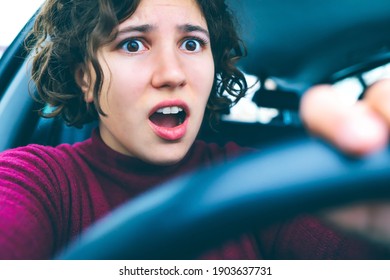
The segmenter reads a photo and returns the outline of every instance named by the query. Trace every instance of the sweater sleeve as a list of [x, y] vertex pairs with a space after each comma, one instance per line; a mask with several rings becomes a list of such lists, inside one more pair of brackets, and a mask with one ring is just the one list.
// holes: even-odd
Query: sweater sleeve
[[59, 178], [53, 174], [53, 164], [58, 164], [53, 161], [45, 160], [48, 156], [44, 155], [42, 151], [31, 146], [20, 149], [10, 150], [0, 154], [0, 259], [47, 259], [53, 256], [55, 248], [59, 246], [58, 241], [54, 237], [60, 234], [57, 226], [58, 222], [62, 215], [58, 214], [61, 210], [61, 202], [58, 190], [53, 186], [60, 186], [58, 180], [66, 180], [66, 178]]

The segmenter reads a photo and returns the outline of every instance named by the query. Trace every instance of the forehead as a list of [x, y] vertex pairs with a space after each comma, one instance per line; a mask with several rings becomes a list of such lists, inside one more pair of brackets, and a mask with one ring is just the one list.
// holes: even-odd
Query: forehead
[[142, 0], [132, 16], [126, 21], [136, 24], [142, 24], [147, 23], [149, 24], [160, 25], [168, 20], [171, 22], [175, 22], [178, 24], [183, 24], [183, 22], [187, 22], [199, 25], [207, 28], [206, 21], [196, 0]]

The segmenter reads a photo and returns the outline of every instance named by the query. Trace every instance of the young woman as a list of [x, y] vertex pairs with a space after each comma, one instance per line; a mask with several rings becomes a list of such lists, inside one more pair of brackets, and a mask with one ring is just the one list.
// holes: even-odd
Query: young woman
[[[229, 10], [223, 0], [72, 0], [47, 0], [37, 18], [33, 33], [36, 39], [35, 53], [33, 63], [33, 76], [41, 99], [52, 106], [51, 117], [60, 116], [71, 125], [79, 126], [96, 119], [100, 123], [89, 140], [72, 145], [65, 144], [55, 147], [32, 145], [7, 151], [0, 155], [0, 257], [4, 259], [50, 259], [92, 223], [126, 201], [162, 182], [201, 166], [207, 166], [247, 151], [232, 143], [222, 147], [195, 140], [205, 115], [211, 118], [215, 113], [233, 104], [245, 93], [247, 86], [242, 74], [233, 64], [242, 54], [242, 47]], [[227, 240], [224, 245], [202, 253], [198, 258], [236, 259], [277, 258], [291, 259], [384, 258], [386, 252], [358, 238], [344, 237], [325, 227], [318, 220], [308, 217], [301, 217], [292, 221], [266, 228], [256, 228], [234, 240]], [[233, 99], [227, 99], [221, 95], [226, 91]]]

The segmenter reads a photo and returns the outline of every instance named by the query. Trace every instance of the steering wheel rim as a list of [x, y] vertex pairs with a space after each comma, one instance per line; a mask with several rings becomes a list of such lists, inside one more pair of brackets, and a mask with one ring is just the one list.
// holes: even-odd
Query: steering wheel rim
[[286, 219], [303, 212], [314, 211], [348, 202], [355, 202], [362, 199], [366, 199], [389, 197], [388, 181], [390, 180], [390, 148], [364, 158], [353, 158], [343, 155], [330, 146], [318, 140], [305, 138], [274, 146], [257, 153], [241, 157], [229, 163], [218, 166], [210, 170], [198, 171], [162, 185], [125, 204], [92, 226], [76, 241], [58, 256], [59, 259], [187, 259], [192, 258], [210, 246], [250, 229], [254, 226], [265, 226], [279, 219]]

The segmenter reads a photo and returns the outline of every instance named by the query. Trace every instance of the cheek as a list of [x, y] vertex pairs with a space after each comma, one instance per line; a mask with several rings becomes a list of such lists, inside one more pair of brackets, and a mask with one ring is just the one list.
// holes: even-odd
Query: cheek
[[214, 68], [214, 63], [211, 55], [210, 57], [201, 64], [193, 73], [193, 79], [194, 77], [195, 84], [198, 89], [197, 91], [202, 94], [202, 99], [207, 101], [211, 91], [214, 81], [214, 77], [215, 73]]
[[109, 83], [106, 83], [105, 90], [101, 96], [101, 101], [102, 107], [107, 108], [107, 110], [113, 113], [120, 113], [124, 110], [128, 110], [129, 108], [134, 107], [137, 102], [142, 96], [143, 88], [143, 84], [140, 78], [140, 75], [136, 75], [125, 73], [125, 70], [116, 74], [112, 74], [112, 77]]

